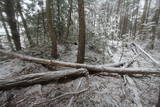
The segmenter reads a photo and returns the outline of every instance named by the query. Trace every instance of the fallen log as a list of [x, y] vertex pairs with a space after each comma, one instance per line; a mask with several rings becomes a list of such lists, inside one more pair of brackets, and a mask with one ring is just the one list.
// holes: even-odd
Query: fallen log
[[[37, 58], [30, 56], [25, 55], [16, 53], [15, 52], [11, 52], [0, 49], [0, 53], [2, 53], [2, 54], [17, 58], [27, 61], [38, 63], [42, 64], [51, 65], [62, 66], [66, 67], [79, 68], [85, 68], [86, 64], [81, 64], [75, 63], [65, 62], [53, 60], [50, 60], [41, 58]], [[122, 66], [127, 62], [119, 62], [121, 63], [106, 64], [105, 65], [105, 66], [114, 67], [118, 67]]]
[[136, 47], [143, 53], [150, 59], [152, 60], [152, 62], [160, 67], [160, 63], [155, 59], [148, 53], [138, 45], [136, 43], [132, 43], [132, 45]]
[[[134, 74], [145, 74], [143, 75], [152, 74], [156, 74], [160, 75], [160, 69], [156, 68], [157, 69], [145, 68], [118, 68], [106, 66], [100, 65], [93, 65], [81, 64], [75, 63], [65, 62], [53, 60], [50, 60], [41, 58], [37, 58], [33, 57], [20, 54], [14, 53], [15, 52], [10, 52], [2, 50], [0, 50], [0, 53], [4, 53], [2, 54], [13, 56], [13, 57], [18, 58], [23, 60], [32, 62], [37, 63], [45, 64], [48, 65], [61, 66], [75, 68], [86, 68], [88, 71], [93, 72], [103, 72], [112, 73], [127, 74], [127, 75]], [[112, 65], [111, 63], [110, 65]]]
[[51, 82], [51, 81], [53, 82], [61, 78], [73, 75], [74, 76], [81, 76], [86, 74], [87, 72], [87, 70], [85, 69], [80, 68], [82, 69], [71, 69], [59, 71], [52, 71], [54, 72], [50, 71], [51, 72], [37, 73], [24, 75], [11, 79], [13, 78], [9, 79], [5, 79], [1, 80], [0, 78], [0, 90], [4, 89], [8, 89], [14, 87], [24, 86], [28, 86], [30, 85], [44, 83]]

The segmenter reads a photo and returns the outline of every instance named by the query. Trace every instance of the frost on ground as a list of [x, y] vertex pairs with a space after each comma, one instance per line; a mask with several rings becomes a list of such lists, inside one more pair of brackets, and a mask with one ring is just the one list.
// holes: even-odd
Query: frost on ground
[[[72, 107], [141, 107], [136, 103], [136, 99], [138, 95], [140, 101], [143, 107], [152, 107], [157, 104], [159, 90], [159, 86], [160, 80], [159, 76], [154, 75], [144, 76], [136, 76], [130, 77], [136, 85], [128, 84], [131, 82], [124, 80], [123, 76], [116, 74], [99, 73], [101, 74], [94, 74], [89, 76], [89, 80], [85, 77], [75, 79], [69, 81], [64, 78], [63, 82], [59, 81], [53, 83], [45, 84], [37, 84], [32, 86], [20, 88], [20, 87], [10, 89], [4, 91], [0, 91], [0, 105], [3, 107], [7, 106], [18, 107], [35, 107], [39, 106], [50, 107], [64, 107], [68, 105], [70, 100], [73, 95], [71, 94], [65, 94], [68, 93], [77, 92], [85, 89], [90, 88], [84, 92], [79, 94], [75, 94], [72, 104]], [[5, 58], [4, 60], [1, 55], [0, 60], [0, 79], [4, 79], [13, 78], [17, 76], [33, 73], [43, 72], [47, 72], [49, 70], [47, 66], [42, 65], [19, 60], [20, 59], [9, 59]], [[131, 66], [136, 67], [153, 67], [152, 63], [144, 56], [139, 56], [136, 62]], [[64, 47], [60, 47], [62, 48], [61, 53], [61, 60], [65, 59], [65, 61], [70, 61], [74, 62], [77, 54], [73, 51], [66, 53], [62, 51]], [[94, 64], [99, 64], [101, 57], [98, 53], [88, 52], [87, 57], [88, 62], [96, 60]], [[125, 48], [125, 53], [122, 58], [122, 61], [129, 59], [135, 54], [129, 49]], [[118, 62], [121, 55], [121, 50], [120, 50], [113, 54], [112, 61], [114, 62]], [[158, 61], [160, 57], [157, 51], [149, 51]], [[29, 51], [29, 55], [41, 56], [43, 52], [37, 53], [34, 51]], [[75, 91], [79, 83], [81, 80], [81, 84], [77, 91]], [[133, 88], [136, 88], [137, 95], [136, 96]], [[64, 95], [62, 98], [58, 96]], [[90, 53], [94, 56], [89, 56]]]

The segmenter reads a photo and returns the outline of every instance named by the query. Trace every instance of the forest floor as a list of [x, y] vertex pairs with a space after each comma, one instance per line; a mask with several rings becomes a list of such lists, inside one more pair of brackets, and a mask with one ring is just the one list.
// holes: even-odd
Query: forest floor
[[[116, 74], [98, 73], [100, 74], [95, 74], [89, 75], [89, 79], [86, 77], [82, 77], [72, 80], [67, 80], [63, 82], [57, 81], [56, 83], [42, 84], [38, 84], [28, 87], [14, 88], [4, 91], [0, 91], [0, 107], [38, 107], [66, 107], [69, 103], [72, 97], [73, 100], [72, 107], [153, 107], [157, 104], [159, 91], [160, 81], [160, 77], [155, 75], [138, 75], [129, 77], [129, 81], [126, 81], [123, 76]], [[51, 72], [55, 69], [44, 65], [27, 62], [19, 59], [12, 59], [8, 56], [0, 55], [0, 79], [4, 79], [13, 78], [22, 75], [33, 73], [52, 71]], [[134, 57], [135, 56], [130, 47], [125, 47], [123, 51], [123, 56], [122, 53], [122, 49], [120, 48], [114, 49], [110, 48], [112, 52], [112, 56], [106, 56], [105, 63], [118, 62], [121, 58], [121, 61], [125, 61]], [[42, 46], [44, 47], [40, 49], [39, 47], [31, 49], [26, 49], [20, 53], [28, 55], [36, 56], [38, 57], [49, 58], [49, 47]], [[72, 62], [75, 62], [76, 56], [76, 52], [77, 46], [72, 46], [70, 51], [65, 52], [63, 46], [59, 46], [60, 60]], [[86, 59], [86, 63], [95, 64], [102, 64], [102, 55], [96, 52], [87, 50]], [[137, 59], [132, 65], [132, 67], [156, 67], [148, 58], [141, 54], [135, 59]], [[155, 48], [154, 50], [149, 50], [145, 48], [146, 46], [143, 42], [143, 46], [140, 42], [139, 45], [141, 46], [157, 60], [160, 61], [159, 49]], [[73, 92], [78, 92], [85, 89], [88, 90], [78, 94], [73, 94]], [[55, 70], [66, 69], [62, 67], [56, 67]]]

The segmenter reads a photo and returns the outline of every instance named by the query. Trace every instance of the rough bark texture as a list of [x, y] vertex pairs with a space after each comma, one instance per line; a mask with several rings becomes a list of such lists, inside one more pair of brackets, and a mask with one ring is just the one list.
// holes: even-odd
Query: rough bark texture
[[47, 19], [48, 31], [50, 39], [51, 37], [52, 46], [51, 55], [53, 58], [57, 58], [58, 57], [57, 52], [57, 38], [55, 32], [53, 28], [53, 19], [52, 15], [53, 17], [52, 12], [53, 11], [52, 4], [52, 0], [46, 0], [46, 5]]
[[72, 75], [75, 76], [85, 75], [87, 72], [87, 70], [85, 69], [71, 69], [69, 70], [57, 71], [53, 71], [41, 73], [37, 73], [24, 75], [11, 79], [8, 79], [0, 80], [0, 90], [4, 89], [8, 89], [13, 87], [26, 86], [30, 85], [43, 83], [54, 82], [59, 79], [64, 77]]
[[143, 75], [152, 74], [157, 74], [159, 75], [160, 73], [160, 69], [143, 68], [120, 68], [110, 67], [101, 65], [97, 66], [99, 65], [94, 65], [80, 64], [76, 63], [64, 62], [60, 61], [50, 60], [40, 58], [30, 57], [32, 56], [27, 56], [20, 54], [15, 53], [13, 52], [9, 52], [1, 50], [0, 49], [0, 53], [7, 55], [13, 56], [14, 57], [19, 58], [23, 60], [32, 62], [44, 64], [57, 66], [61, 66], [75, 68], [85, 68], [92, 73], [95, 72], [103, 72], [112, 73], [127, 74], [127, 75], [134, 74], [145, 74]]
[[77, 62], [79, 63], [83, 63], [84, 62], [85, 52], [85, 20], [84, 5], [84, 1], [82, 0], [78, 0], [78, 6], [79, 20], [79, 40], [78, 49]]
[[5, 0], [5, 11], [8, 19], [8, 23], [11, 30], [12, 37], [16, 48], [16, 50], [21, 50], [21, 46], [19, 33], [17, 27], [17, 25], [15, 17], [14, 2], [14, 0]]

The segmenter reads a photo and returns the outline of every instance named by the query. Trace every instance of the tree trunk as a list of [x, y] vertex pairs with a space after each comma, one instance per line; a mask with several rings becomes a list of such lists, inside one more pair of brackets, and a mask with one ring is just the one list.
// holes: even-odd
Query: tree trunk
[[85, 20], [84, 5], [84, 1], [82, 0], [78, 0], [78, 6], [79, 20], [79, 38], [78, 49], [77, 62], [80, 63], [84, 63], [85, 51]]
[[122, 1], [120, 0], [118, 0], [116, 12], [116, 14], [118, 14], [120, 9], [120, 5]]
[[133, 33], [133, 37], [135, 40], [136, 36], [137, 28], [137, 23], [139, 10], [139, 6], [140, 0], [138, 0], [137, 6], [136, 9], [136, 15], [134, 23], [134, 26], [133, 31], [134, 29]]
[[158, 24], [159, 20], [160, 12], [160, 0], [156, 0], [156, 8], [155, 15], [153, 17], [152, 22], [154, 22], [154, 26], [152, 26], [152, 33], [150, 45], [150, 49], [154, 49], [154, 45], [156, 37], [156, 28]]
[[136, 74], [145, 74], [143, 75], [151, 74], [155, 74], [160, 75], [159, 69], [142, 68], [118, 68], [112, 67], [114, 66], [112, 65], [117, 66], [117, 64], [105, 65], [94, 65], [80, 64], [76, 63], [64, 62], [60, 61], [50, 60], [40, 58], [30, 57], [32, 56], [27, 56], [20, 54], [15, 53], [13, 52], [9, 52], [2, 50], [0, 50], [0, 53], [7, 55], [13, 56], [14, 57], [19, 58], [23, 60], [37, 63], [46, 64], [46, 65], [61, 66], [75, 68], [84, 68], [91, 72], [91, 73], [96, 72], [101, 72], [114, 73], [125, 74], [129, 75]]
[[7, 26], [5, 22], [5, 19], [1, 11], [0, 10], [0, 15], [3, 27], [4, 27], [6, 34], [9, 45], [9, 47], [10, 47], [13, 52], [14, 50], [14, 49], [11, 38], [9, 34], [9, 32], [7, 28]]
[[2, 43], [0, 38], [0, 49], [3, 49]]
[[21, 46], [19, 33], [18, 32], [17, 25], [15, 17], [14, 2], [14, 0], [5, 0], [5, 10], [7, 17], [9, 26], [10, 26], [11, 31], [13, 40], [17, 51], [20, 50], [21, 50]]
[[46, 36], [46, 28], [45, 17], [45, 13], [43, 5], [42, 6], [41, 8], [42, 12], [42, 17], [43, 29], [44, 42], [45, 44], [45, 39], [49, 39], [47, 38], [49, 37], [45, 38]]
[[22, 12], [22, 8], [20, 2], [20, 0], [17, 2], [17, 8], [19, 13], [22, 20], [23, 25], [25, 30], [26, 36], [29, 42], [30, 46], [33, 46], [34, 44], [29, 32], [29, 30], [27, 24], [27, 23]]
[[59, 35], [57, 35], [60, 39], [62, 36], [63, 28], [61, 26], [61, 9], [60, 5], [61, 7], [60, 0], [56, 0], [57, 2], [57, 34]]
[[45, 83], [54, 82], [61, 78], [69, 76], [81, 76], [86, 74], [87, 72], [87, 70], [85, 69], [68, 69], [70, 70], [57, 71], [53, 71], [41, 73], [36, 73], [24, 75], [14, 78], [8, 79], [0, 80], [0, 90], [13, 88], [14, 87], [27, 86], [35, 84]]
[[69, 33], [71, 22], [72, 8], [73, 7], [72, 4], [72, 0], [68, 0], [69, 5], [68, 16], [67, 23], [67, 27], [66, 31], [65, 38], [68, 39]]
[[46, 4], [47, 18], [48, 30], [49, 36], [51, 39], [52, 45], [51, 56], [56, 59], [58, 57], [57, 50], [57, 38], [55, 32], [53, 28], [53, 23], [52, 10], [53, 12], [52, 4], [52, 0], [46, 0]]
[[160, 86], [159, 88], [159, 92], [158, 99], [158, 104], [157, 102], [156, 107], [160, 107]]
[[125, 15], [120, 17], [120, 34], [121, 36], [127, 33], [128, 21], [128, 14], [126, 12]]
[[36, 44], [39, 45], [39, 35], [40, 37], [39, 32], [39, 26], [40, 22], [39, 19], [40, 21], [39, 9], [37, 12], [37, 21], [36, 34]]
[[148, 4], [148, 0], [145, 0], [144, 9], [143, 7], [143, 12], [141, 20], [140, 31], [143, 29], [144, 25], [143, 25], [146, 20], [147, 16], [146, 18], [147, 14]]
[[148, 18], [150, 13], [150, 9], [152, 0], [149, 0], [149, 4], [148, 5], [146, 18], [146, 23], [148, 23]]

